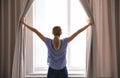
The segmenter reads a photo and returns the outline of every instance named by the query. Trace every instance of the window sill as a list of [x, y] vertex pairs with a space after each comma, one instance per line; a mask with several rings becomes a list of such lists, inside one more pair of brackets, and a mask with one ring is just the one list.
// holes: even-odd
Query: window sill
[[[43, 78], [47, 76], [47, 72], [45, 71], [41, 71], [43, 72], [34, 72], [26, 75], [26, 78]], [[68, 71], [69, 77], [76, 78], [85, 78], [85, 73], [78, 71]]]

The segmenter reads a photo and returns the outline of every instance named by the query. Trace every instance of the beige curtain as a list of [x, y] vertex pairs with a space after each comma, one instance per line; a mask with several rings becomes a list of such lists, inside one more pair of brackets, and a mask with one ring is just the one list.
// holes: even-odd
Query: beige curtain
[[23, 60], [24, 60], [23, 56], [24, 52], [24, 43], [23, 45], [24, 41], [23, 37], [24, 35], [22, 34], [24, 34], [22, 30], [23, 30], [21, 25], [20, 27], [19, 19], [20, 17], [25, 15], [29, 8], [33, 0], [11, 0], [13, 1], [9, 0], [0, 0], [0, 78], [24, 78], [23, 73], [24, 73], [22, 68], [24, 67]]
[[117, 53], [119, 52], [116, 50], [120, 48], [117, 48], [117, 43], [118, 45], [119, 41], [117, 41], [117, 36], [119, 36], [117, 32], [116, 34], [117, 29], [119, 25], [117, 27], [116, 24], [117, 26], [116, 20], [117, 22], [116, 8], [115, 10], [116, 5], [115, 5], [117, 0], [91, 0], [92, 4], [93, 11], [94, 17], [96, 24], [96, 29], [97, 33], [96, 31], [97, 37], [97, 46], [96, 57], [97, 55], [96, 60], [96, 76], [94, 77], [99, 78], [119, 78], [118, 75], [117, 69], [118, 69], [117, 57]]
[[[87, 78], [120, 78], [119, 74], [120, 72], [120, 64], [119, 59], [120, 53], [119, 55], [120, 49], [120, 31], [120, 25], [119, 21], [120, 17], [119, 15], [120, 9], [120, 4], [119, 6], [120, 1], [118, 0], [85, 0], [80, 0], [82, 3], [84, 8], [85, 8], [88, 15], [88, 16], [90, 15], [94, 17], [95, 24], [96, 25], [92, 26], [92, 35], [89, 33], [88, 35], [90, 39], [90, 41], [88, 38], [87, 54]], [[92, 14], [90, 14], [90, 12], [86, 9], [90, 9]], [[90, 32], [89, 29], [88, 31]], [[89, 5], [91, 6], [88, 6]]]
[[[96, 72], [95, 69], [96, 64], [95, 66], [96, 62], [95, 64], [96, 60], [95, 62], [96, 58], [95, 60], [96, 56], [95, 58], [97, 48], [96, 47], [97, 44], [96, 39], [97, 38], [96, 35], [96, 27], [95, 22], [92, 26], [87, 29], [87, 36], [86, 40], [87, 38], [86, 44], [87, 42], [86, 47], [87, 47], [86, 50], [86, 58], [87, 56], [86, 60], [87, 58], [86, 62], [87, 66], [86, 64], [86, 77], [90, 78], [94, 78], [93, 75], [94, 72]], [[86, 14], [87, 14], [89, 18], [93, 18], [94, 20], [94, 16], [92, 12], [92, 7], [91, 9], [90, 4], [88, 0], [80, 0], [80, 2], [83, 6], [83, 7], [86, 12]]]

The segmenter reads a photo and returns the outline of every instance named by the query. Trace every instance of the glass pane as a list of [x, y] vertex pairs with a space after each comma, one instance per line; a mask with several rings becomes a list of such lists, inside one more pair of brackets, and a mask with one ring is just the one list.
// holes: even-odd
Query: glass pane
[[[61, 26], [63, 34], [62, 36], [61, 34], [61, 38], [66, 37], [67, 37], [68, 34], [67, 29], [68, 29], [67, 26], [68, 28], [67, 23], [67, 10], [66, 3], [67, 5], [67, 0], [35, 0], [34, 9], [34, 14], [33, 12], [34, 20], [34, 27], [38, 29], [41, 33], [47, 37], [52, 38], [53, 38], [52, 32], [52, 28], [57, 25]], [[44, 41], [43, 43], [34, 33], [33, 45], [34, 49], [34, 66], [36, 70], [35, 71], [41, 70], [40, 69], [40, 67], [47, 67], [47, 49], [45, 43], [44, 45]], [[61, 5], [62, 3], [62, 7]]]
[[[86, 31], [85, 31], [81, 33], [70, 43], [70, 56], [71, 54], [70, 61], [71, 61], [70, 64], [71, 66], [76, 68], [85, 69], [86, 65]], [[71, 17], [70, 21], [71, 19], [70, 30], [71, 34], [75, 32], [79, 29], [86, 25], [88, 23], [86, 22], [87, 16], [84, 10], [80, 4], [80, 1], [78, 0], [71, 0], [71, 4], [70, 9], [71, 9], [70, 11]]]

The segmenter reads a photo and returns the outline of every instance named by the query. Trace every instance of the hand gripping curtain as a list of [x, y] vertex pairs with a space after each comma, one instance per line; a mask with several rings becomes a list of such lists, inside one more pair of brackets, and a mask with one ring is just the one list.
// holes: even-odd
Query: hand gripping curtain
[[[96, 63], [93, 63], [96, 61], [94, 61], [96, 57], [95, 58], [95, 53], [97, 49], [96, 44], [97, 46], [96, 39], [96, 30], [95, 23], [94, 23], [91, 28], [90, 27], [87, 31], [87, 40], [86, 44], [87, 42], [86, 46], [87, 44], [86, 51], [86, 60], [87, 58], [86, 63], [86, 77], [89, 78], [97, 78], [94, 76], [95, 74], [93, 76], [93, 73], [96, 73], [95, 68], [96, 64], [95, 66]], [[80, 2], [82, 5], [85, 11], [88, 16], [88, 17], [93, 19], [93, 15], [91, 10], [90, 5], [88, 1], [89, 0], [80, 0]], [[94, 59], [93, 57], [94, 55]]]
[[[24, 63], [24, 59], [25, 61], [24, 56], [25, 58], [24, 53], [24, 44], [25, 46], [24, 39], [24, 32], [22, 28], [22, 24], [20, 22], [20, 18], [17, 24], [18, 24], [18, 26], [16, 32], [16, 38], [15, 47], [14, 56], [13, 63], [12, 74], [12, 78], [25, 78], [25, 69], [24, 66], [25, 68]], [[17, 10], [18, 8], [20, 11], [19, 18], [24, 17], [25, 16], [33, 1], [34, 0], [22, 0], [18, 1], [18, 0], [16, 1], [21, 2], [18, 6]]]

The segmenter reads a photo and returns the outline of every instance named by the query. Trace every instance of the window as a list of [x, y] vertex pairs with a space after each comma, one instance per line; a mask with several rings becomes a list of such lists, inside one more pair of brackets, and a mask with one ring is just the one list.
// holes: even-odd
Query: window
[[[52, 28], [57, 25], [61, 26], [62, 30], [62, 33], [61, 38], [64, 38], [69, 36], [87, 24], [87, 21], [86, 21], [88, 17], [87, 16], [79, 1], [80, 0], [35, 0], [33, 6], [33, 24], [34, 28], [36, 28], [45, 36], [51, 38], [53, 38], [52, 32]], [[80, 34], [72, 41], [68, 44], [67, 53], [67, 63], [68, 73], [72, 72], [73, 73], [72, 71], [77, 71], [81, 73], [81, 74], [85, 74], [86, 66], [86, 30]], [[33, 50], [31, 49], [33, 52], [33, 56], [31, 56], [31, 57], [33, 61], [32, 63], [33, 63], [31, 67], [33, 67], [32, 71], [38, 73], [42, 71], [48, 72], [46, 71], [48, 67], [47, 62], [47, 48], [43, 41], [34, 33], [33, 34]], [[27, 68], [29, 71], [29, 66]], [[29, 56], [28, 58], [30, 58]]]
[[[53, 27], [54, 26], [58, 25], [61, 26], [63, 32], [62, 37], [67, 37], [86, 24], [86, 19], [87, 17], [83, 9], [80, 4], [79, 0], [36, 0], [34, 5], [33, 18], [34, 16], [33, 25], [34, 26], [42, 33], [46, 36], [52, 38], [53, 38], [52, 33], [52, 31], [51, 31]], [[85, 70], [86, 65], [85, 64], [86, 56], [85, 51], [86, 53], [86, 31], [85, 31], [81, 33], [81, 35], [71, 42], [68, 47], [68, 54], [67, 60], [68, 60], [67, 64], [69, 69], [72, 68], [76, 68], [81, 70]], [[35, 71], [40, 71], [41, 68], [46, 68], [47, 66], [47, 49], [44, 43], [34, 34], [33, 37], [33, 41], [34, 63], [34, 67]]]

